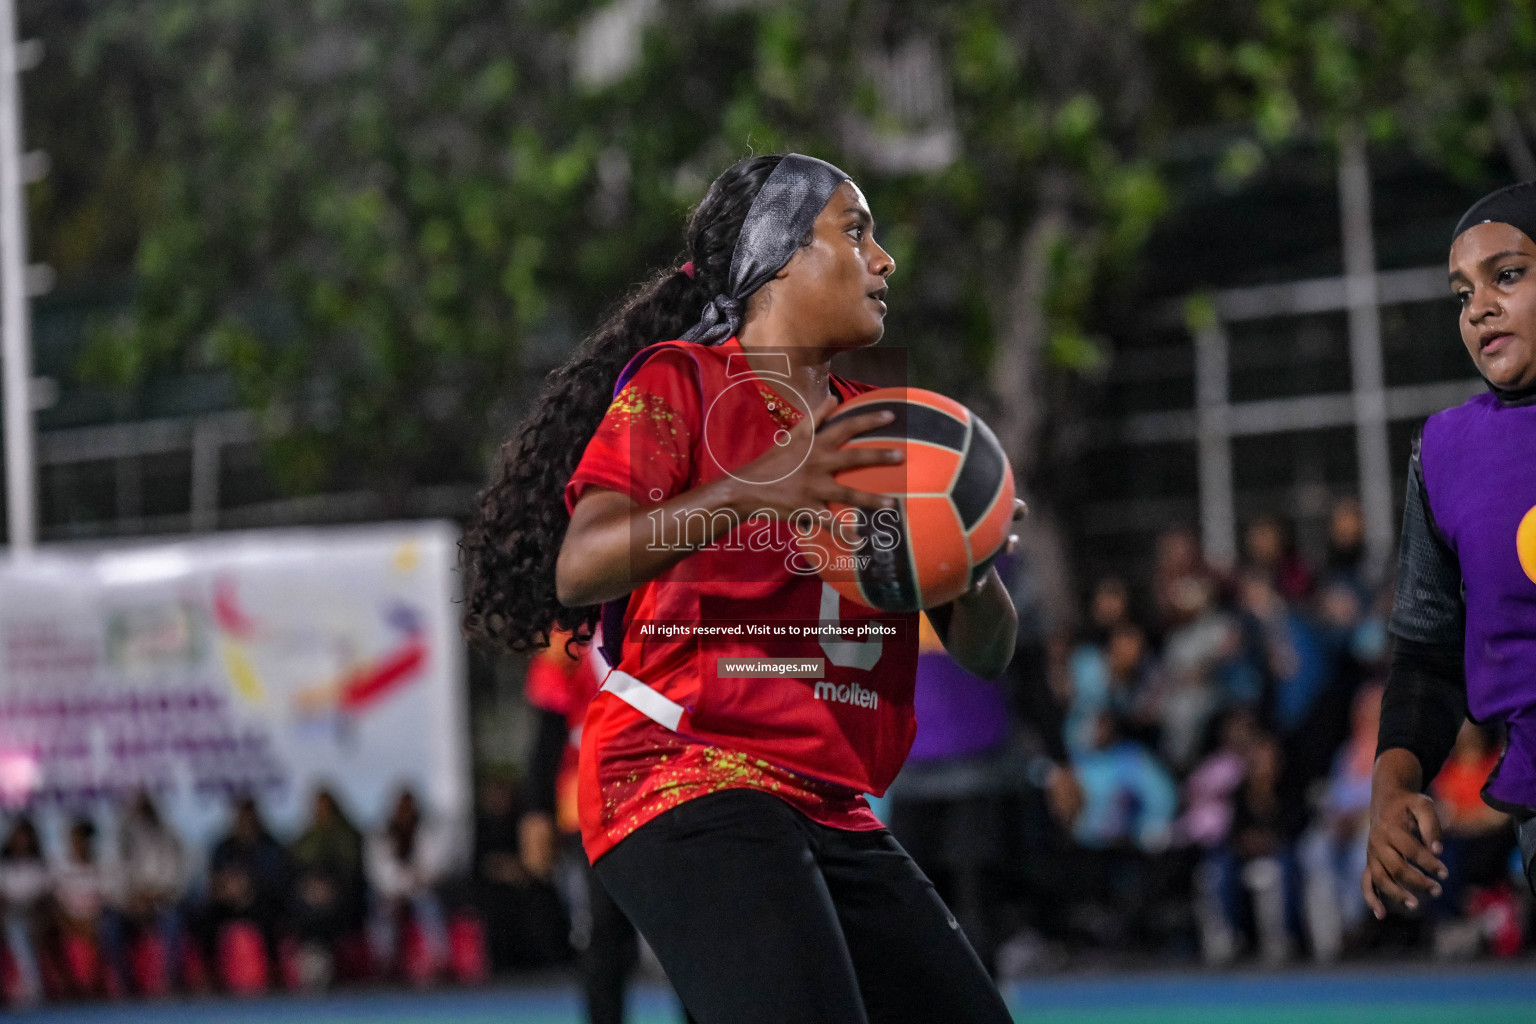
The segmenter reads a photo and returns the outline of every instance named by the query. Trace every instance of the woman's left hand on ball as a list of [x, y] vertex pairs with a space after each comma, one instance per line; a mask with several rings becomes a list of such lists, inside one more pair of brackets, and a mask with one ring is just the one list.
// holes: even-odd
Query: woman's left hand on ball
[[[1015, 523], [1020, 521], [1028, 515], [1027, 503], [1017, 497], [1014, 501], [1014, 509], [1012, 519]], [[1010, 533], [1007, 538], [1004, 549], [1004, 554], [1011, 554], [1018, 544], [1019, 538], [1017, 534]]]

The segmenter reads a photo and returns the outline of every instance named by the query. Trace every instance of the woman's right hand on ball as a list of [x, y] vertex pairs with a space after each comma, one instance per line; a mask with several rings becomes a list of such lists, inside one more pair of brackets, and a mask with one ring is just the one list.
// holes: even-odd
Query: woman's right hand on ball
[[856, 467], [899, 464], [905, 457], [901, 448], [843, 447], [852, 437], [892, 422], [893, 414], [888, 411], [875, 411], [854, 415], [818, 430], [839, 406], [835, 396], [830, 396], [789, 430], [789, 441], [770, 450], [740, 470], [737, 480], [768, 481], [763, 483], [742, 483], [750, 514], [773, 513], [785, 519], [802, 510], [821, 511], [831, 502], [869, 508], [894, 507], [892, 497], [854, 489], [838, 482], [834, 475]]

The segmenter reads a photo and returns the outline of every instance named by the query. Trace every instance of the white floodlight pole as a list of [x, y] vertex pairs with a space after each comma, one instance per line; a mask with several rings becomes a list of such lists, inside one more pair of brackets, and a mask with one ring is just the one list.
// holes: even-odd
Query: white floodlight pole
[[1389, 564], [1395, 542], [1387, 409], [1379, 305], [1380, 301], [1372, 225], [1371, 181], [1365, 140], [1358, 127], [1347, 128], [1340, 139], [1339, 185], [1357, 454], [1368, 566], [1374, 578]]
[[22, 175], [20, 79], [14, 0], [0, 0], [0, 103], [0, 371], [3, 375], [4, 437], [9, 546], [12, 556], [27, 554], [36, 546], [36, 515], [34, 433], [30, 385], [32, 375], [29, 306], [26, 272], [28, 258]]

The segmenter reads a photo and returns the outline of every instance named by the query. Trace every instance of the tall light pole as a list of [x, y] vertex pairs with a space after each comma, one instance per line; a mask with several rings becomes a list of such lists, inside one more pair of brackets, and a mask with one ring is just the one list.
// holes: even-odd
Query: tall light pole
[[30, 385], [32, 373], [29, 302], [26, 274], [28, 264], [26, 223], [24, 206], [21, 140], [20, 62], [17, 42], [15, 0], [0, 0], [0, 371], [3, 375], [5, 470], [9, 542], [12, 556], [24, 555], [34, 548], [36, 540], [35, 444]]
[[1358, 127], [1349, 127], [1341, 135], [1338, 174], [1353, 395], [1361, 505], [1364, 517], [1367, 564], [1376, 579], [1391, 557], [1395, 540], [1389, 445], [1377, 275], [1372, 220], [1371, 181], [1365, 139]]

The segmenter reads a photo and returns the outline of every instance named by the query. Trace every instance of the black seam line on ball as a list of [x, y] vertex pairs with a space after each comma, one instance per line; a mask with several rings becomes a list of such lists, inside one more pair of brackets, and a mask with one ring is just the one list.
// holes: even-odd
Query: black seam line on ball
[[973, 417], [972, 422], [973, 437], [971, 446], [952, 491], [952, 499], [966, 531], [970, 531], [984, 516], [1000, 492], [1001, 482], [1006, 470], [1006, 461], [999, 443], [985, 423]]
[[[871, 607], [887, 611], [902, 611], [914, 608], [920, 595], [920, 584], [912, 560], [907, 535], [908, 526], [905, 499], [898, 496], [899, 519], [894, 527], [886, 526], [887, 530], [895, 529], [896, 545], [888, 552], [889, 560], [880, 559], [873, 541], [873, 514], [868, 510], [860, 509], [858, 520], [860, 536], [872, 552], [867, 568], [856, 568], [855, 575], [859, 589]], [[870, 570], [878, 566], [884, 570], [888, 565], [893, 575], [872, 578]]]
[[867, 403], [828, 418], [819, 430], [848, 417], [887, 411], [894, 413], [893, 421], [854, 435], [859, 438], [916, 438], [928, 444], [946, 447], [958, 452], [963, 450], [966, 438], [966, 426], [964, 422], [942, 411], [914, 403], [897, 401], [882, 401]]

